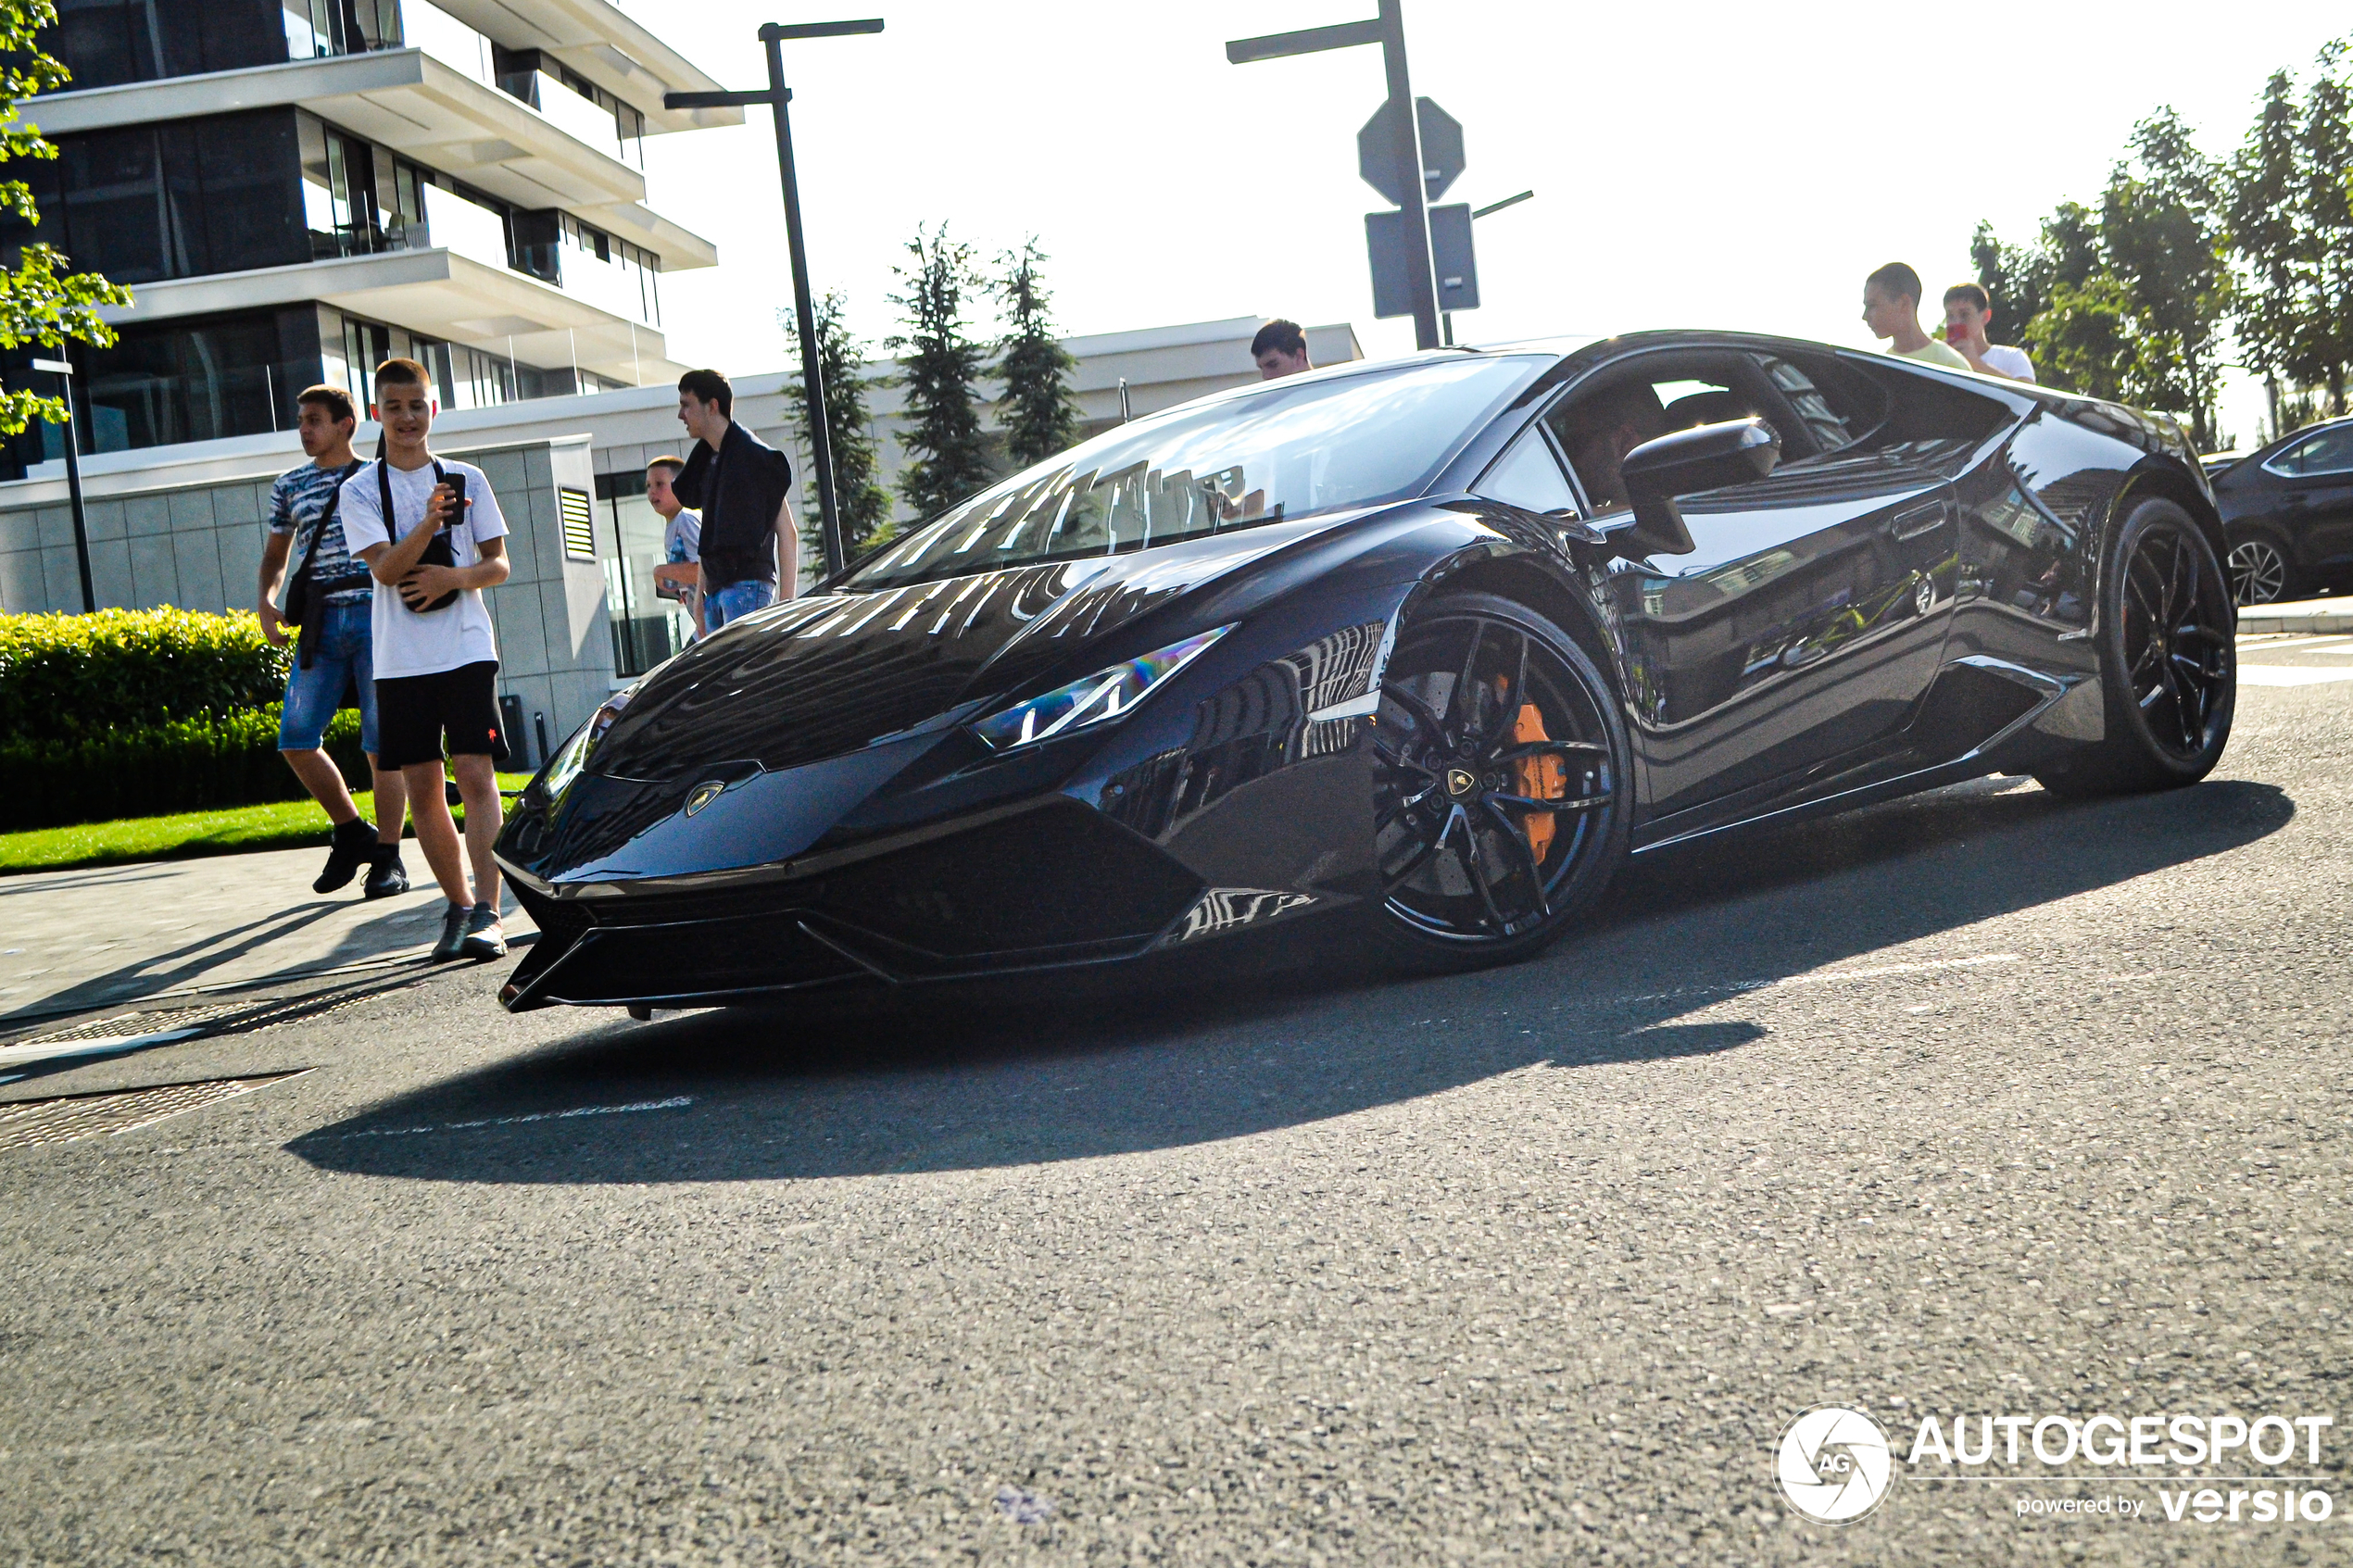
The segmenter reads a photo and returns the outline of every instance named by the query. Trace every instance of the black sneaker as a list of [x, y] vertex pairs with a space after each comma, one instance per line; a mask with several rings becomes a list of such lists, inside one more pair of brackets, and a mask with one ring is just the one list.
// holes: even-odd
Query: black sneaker
[[397, 845], [385, 845], [379, 843], [371, 853], [369, 859], [370, 869], [363, 888], [363, 897], [370, 900], [403, 894], [409, 890], [409, 883]]
[[367, 863], [371, 850], [377, 839], [377, 828], [364, 819], [356, 818], [333, 828], [331, 839], [331, 852], [324, 868], [313, 884], [314, 893], [323, 895], [337, 891], [351, 882], [361, 865]]
[[460, 950], [463, 957], [479, 961], [505, 957], [507, 947], [498, 910], [487, 905], [476, 904], [468, 914]]
[[446, 909], [441, 935], [432, 952], [433, 961], [445, 961], [457, 959], [463, 953], [469, 921], [472, 911], [468, 907], [453, 904]]

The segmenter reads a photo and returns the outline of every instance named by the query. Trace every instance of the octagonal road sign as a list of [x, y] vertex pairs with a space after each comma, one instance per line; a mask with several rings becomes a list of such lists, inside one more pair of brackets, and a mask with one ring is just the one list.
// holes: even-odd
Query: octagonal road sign
[[[1466, 168], [1463, 129], [1457, 120], [1428, 97], [1416, 97], [1416, 102], [1427, 201], [1436, 201]], [[1386, 100], [1359, 132], [1360, 175], [1390, 201], [1403, 207], [1405, 194], [1394, 177], [1390, 101]]]

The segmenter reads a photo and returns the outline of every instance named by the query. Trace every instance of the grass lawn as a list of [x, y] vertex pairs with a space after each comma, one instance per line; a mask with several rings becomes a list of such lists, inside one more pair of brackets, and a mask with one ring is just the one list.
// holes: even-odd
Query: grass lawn
[[[0, 834], [0, 874], [306, 847], [325, 850], [329, 822], [322, 809], [306, 798], [247, 807]], [[530, 780], [529, 773], [500, 773], [501, 790], [518, 790]], [[372, 792], [359, 792], [354, 798], [362, 815], [373, 819]]]

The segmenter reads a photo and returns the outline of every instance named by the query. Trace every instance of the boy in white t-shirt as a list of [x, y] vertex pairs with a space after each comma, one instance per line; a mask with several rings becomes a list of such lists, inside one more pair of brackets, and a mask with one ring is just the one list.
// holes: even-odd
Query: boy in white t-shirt
[[[499, 875], [492, 851], [503, 822], [495, 766], [508, 757], [496, 703], [497, 648], [482, 590], [501, 583], [510, 573], [502, 539], [508, 532], [490, 485], [479, 468], [433, 457], [427, 443], [435, 408], [423, 368], [409, 358], [390, 358], [375, 370], [376, 416], [384, 427], [383, 456], [344, 483], [338, 503], [348, 548], [373, 576], [372, 636], [380, 765], [402, 772], [421, 848], [450, 904], [434, 958], [496, 959], [507, 950], [498, 913]], [[443, 765], [445, 740], [468, 819], [463, 855], [446, 799]]]
[[1979, 372], [2030, 383], [2037, 381], [2031, 359], [2022, 349], [2011, 345], [1992, 344], [1987, 335], [1994, 315], [1989, 293], [1975, 282], [1954, 284], [1944, 292], [1943, 302], [1946, 320], [1944, 341], [1969, 362], [1970, 368]]

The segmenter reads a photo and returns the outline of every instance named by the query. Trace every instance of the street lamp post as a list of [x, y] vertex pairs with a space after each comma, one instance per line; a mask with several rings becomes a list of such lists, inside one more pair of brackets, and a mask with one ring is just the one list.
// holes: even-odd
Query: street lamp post
[[1378, 16], [1372, 19], [1227, 42], [1226, 53], [1230, 63], [1239, 64], [1375, 43], [1382, 46], [1395, 160], [1408, 256], [1408, 284], [1418, 349], [1440, 347], [1441, 335], [1428, 223], [1425, 184], [1415, 104], [1409, 82], [1402, 18], [1402, 0], [1378, 0]]
[[95, 613], [94, 590], [89, 550], [83, 494], [78, 458], [78, 422], [75, 412], [72, 364], [67, 360], [36, 358], [31, 361], [32, 370], [58, 374], [67, 412], [64, 429], [65, 458], [83, 613]]
[[837, 494], [812, 298], [809, 278], [787, 108], [791, 95], [784, 78], [781, 44], [783, 41], [881, 32], [885, 25], [881, 18], [853, 20], [790, 25], [769, 23], [758, 30], [767, 59], [769, 86], [765, 91], [666, 94], [664, 103], [669, 109], [767, 105], [773, 111], [807, 408], [812, 464], [815, 470], [823, 535], [829, 571], [838, 571], [847, 562]]

